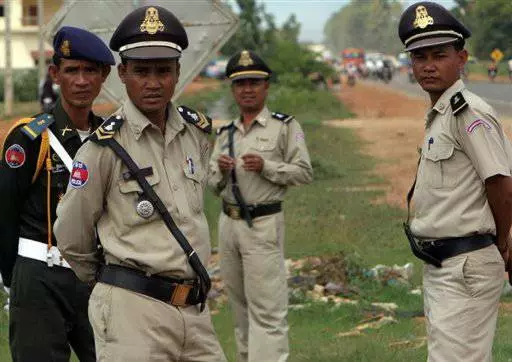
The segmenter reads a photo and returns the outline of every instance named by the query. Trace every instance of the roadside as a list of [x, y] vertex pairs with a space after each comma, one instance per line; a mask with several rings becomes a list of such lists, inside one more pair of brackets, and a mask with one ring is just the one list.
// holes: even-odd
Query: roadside
[[[376, 202], [385, 202], [391, 205], [406, 208], [405, 197], [414, 179], [418, 156], [417, 150], [422, 140], [424, 132], [424, 117], [428, 104], [428, 99], [394, 89], [382, 84], [373, 82], [358, 82], [354, 88], [345, 87], [340, 90], [337, 95], [357, 117], [349, 120], [332, 120], [324, 122], [327, 126], [353, 128], [364, 142], [363, 151], [370, 156], [375, 157], [378, 161], [375, 169], [376, 173], [386, 179], [390, 184], [384, 197], [378, 198]], [[507, 135], [512, 138], [512, 118], [500, 119]]]
[[337, 95], [341, 101], [345, 103], [353, 113], [357, 114], [357, 118], [349, 120], [334, 120], [326, 121], [325, 124], [334, 127], [343, 127], [354, 129], [364, 142], [362, 150], [368, 155], [375, 157], [378, 161], [375, 168], [375, 173], [390, 182], [385, 195], [376, 199], [377, 203], [384, 202], [393, 206], [406, 207], [405, 196], [413, 181], [416, 168], [417, 154], [417, 148], [423, 138], [423, 119], [428, 100], [412, 96], [404, 92], [395, 91], [384, 85], [358, 82], [354, 88], [343, 87]]

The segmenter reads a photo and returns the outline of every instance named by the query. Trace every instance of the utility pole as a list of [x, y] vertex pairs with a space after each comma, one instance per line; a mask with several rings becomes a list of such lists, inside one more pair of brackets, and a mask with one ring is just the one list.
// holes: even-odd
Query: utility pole
[[38, 0], [37, 5], [38, 5], [37, 10], [37, 15], [39, 31], [39, 53], [38, 64], [39, 86], [44, 82], [46, 71], [46, 67], [45, 50], [43, 34], [44, 20], [44, 0]]
[[5, 62], [4, 85], [4, 116], [8, 117], [12, 115], [13, 103], [13, 75], [12, 68], [11, 45], [11, 0], [5, 0], [4, 3], [5, 32]]

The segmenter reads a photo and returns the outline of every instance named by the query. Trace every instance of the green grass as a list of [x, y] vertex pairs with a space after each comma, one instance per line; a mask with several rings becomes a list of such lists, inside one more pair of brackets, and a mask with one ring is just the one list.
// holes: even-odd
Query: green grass
[[[313, 255], [336, 255], [343, 252], [356, 270], [372, 267], [376, 264], [404, 264], [410, 261], [414, 262], [415, 274], [412, 284], [417, 287], [421, 281], [421, 263], [414, 258], [409, 249], [401, 228], [404, 211], [387, 205], [375, 205], [372, 201], [383, 193], [370, 186], [383, 185], [387, 182], [374, 174], [375, 159], [360, 153], [362, 143], [352, 130], [323, 127], [319, 121], [323, 119], [349, 117], [349, 113], [342, 106], [326, 107], [333, 102], [332, 94], [316, 93], [296, 96], [305, 103], [298, 102], [292, 106], [285, 102], [295, 99], [286, 91], [272, 98], [271, 109], [295, 115], [303, 124], [316, 178], [312, 184], [289, 189], [285, 204], [286, 230], [286, 257], [297, 258]], [[422, 322], [409, 317], [422, 311], [422, 297], [408, 294], [408, 288], [385, 286], [356, 275], [352, 280], [352, 286], [359, 291], [354, 298], [359, 300], [359, 306], [344, 306], [336, 308], [331, 305], [314, 303], [302, 310], [293, 310], [289, 312], [291, 362], [300, 361], [322, 362], [339, 361], [420, 361], [426, 359], [426, 346], [417, 349], [391, 348], [390, 343], [424, 337], [425, 329]], [[384, 326], [377, 330], [365, 331], [360, 337], [337, 337], [337, 333], [349, 331], [370, 315], [376, 312], [371, 306], [371, 302], [394, 302], [398, 304], [397, 319], [399, 323]], [[225, 304], [213, 318], [216, 330], [229, 361], [235, 361], [235, 345], [233, 331], [233, 321], [229, 306]], [[494, 349], [494, 360], [500, 362], [509, 361], [512, 354], [512, 344], [509, 337], [512, 333], [512, 313], [500, 314]], [[209, 192], [205, 195], [205, 211], [209, 222], [213, 244], [217, 245], [217, 223], [220, 210], [220, 200]], [[183, 97], [179, 102], [200, 109], [197, 105], [206, 107], [220, 97], [228, 94], [229, 89], [224, 88], [217, 91], [190, 97]], [[0, 312], [0, 361], [9, 361], [7, 322], [5, 313]]]
[[[411, 253], [401, 228], [401, 224], [405, 215], [404, 211], [387, 205], [376, 205], [371, 202], [383, 191], [365, 191], [364, 186], [386, 183], [371, 173], [376, 161], [360, 152], [361, 142], [349, 129], [334, 129], [312, 123], [304, 126], [309, 149], [315, 165], [315, 181], [310, 185], [290, 189], [285, 201], [286, 229], [286, 257], [297, 258], [312, 255], [330, 255], [342, 252], [352, 261], [364, 268], [368, 268], [380, 263], [389, 265], [413, 262], [416, 270], [411, 286], [420, 286], [422, 265]], [[360, 293], [355, 298], [360, 301], [359, 306], [344, 306], [337, 308], [324, 304], [316, 304], [301, 310], [293, 310], [289, 312], [291, 361], [405, 361], [417, 361], [426, 360], [426, 345], [416, 349], [391, 347], [391, 343], [425, 337], [425, 328], [423, 322], [411, 317], [422, 312], [422, 297], [408, 294], [408, 288], [386, 286], [357, 276], [351, 283]], [[357, 337], [337, 337], [337, 333], [349, 331], [370, 315], [376, 311], [370, 306], [370, 302], [393, 302], [398, 304], [397, 323], [384, 326], [380, 329], [368, 331]], [[235, 361], [235, 346], [230, 308], [226, 304], [213, 319], [217, 332], [229, 361]], [[512, 352], [512, 344], [508, 337], [512, 333], [511, 316], [501, 314], [494, 350], [494, 361], [508, 361]], [[211, 224], [217, 224], [218, 206], [208, 196], [206, 205]]]

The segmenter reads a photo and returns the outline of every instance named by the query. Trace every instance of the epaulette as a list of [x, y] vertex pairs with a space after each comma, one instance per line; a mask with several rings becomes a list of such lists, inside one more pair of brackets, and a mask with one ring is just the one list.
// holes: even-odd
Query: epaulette
[[223, 131], [228, 130], [235, 125], [233, 124], [235, 123], [231, 122], [227, 124], [218, 128], [216, 131], [216, 134], [217, 136], [221, 134]]
[[457, 92], [454, 96], [451, 97], [450, 102], [452, 110], [453, 115], [456, 116], [462, 112], [468, 105], [468, 104], [463, 96], [461, 92]]
[[22, 127], [21, 128], [21, 132], [28, 136], [31, 140], [35, 140], [42, 132], [55, 122], [55, 118], [50, 114], [42, 113], [33, 118], [33, 119]]
[[290, 122], [294, 117], [289, 115], [277, 112], [272, 112], [271, 114], [273, 118], [274, 118], [286, 124]]
[[177, 107], [178, 111], [185, 120], [189, 123], [193, 124], [207, 134], [211, 134], [212, 130], [212, 122], [210, 118], [202, 113], [191, 109], [182, 105]]
[[120, 115], [113, 115], [108, 119], [101, 124], [97, 129], [88, 139], [99, 144], [105, 144], [105, 142], [103, 141], [113, 138], [115, 134], [121, 127], [124, 121]]

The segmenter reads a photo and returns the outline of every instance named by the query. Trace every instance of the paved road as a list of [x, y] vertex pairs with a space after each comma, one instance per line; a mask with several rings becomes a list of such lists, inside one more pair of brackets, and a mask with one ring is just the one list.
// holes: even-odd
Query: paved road
[[[502, 117], [512, 117], [512, 84], [508, 83], [471, 82], [470, 82], [465, 82], [469, 90], [480, 96], [490, 103]], [[401, 90], [413, 95], [424, 97], [426, 93], [415, 83], [413, 84], [408, 81], [406, 74], [397, 74], [389, 85], [392, 87]]]

